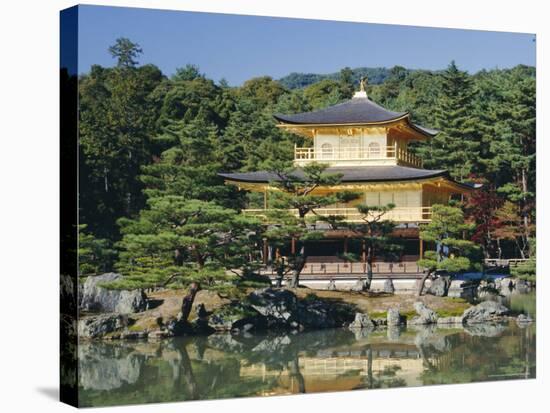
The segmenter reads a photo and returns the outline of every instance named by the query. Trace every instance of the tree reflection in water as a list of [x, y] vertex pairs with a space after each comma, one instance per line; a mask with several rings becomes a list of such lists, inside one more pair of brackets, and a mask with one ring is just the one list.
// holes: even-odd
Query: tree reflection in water
[[512, 323], [508, 325], [478, 325], [460, 329], [427, 327], [406, 328], [357, 333], [342, 329], [337, 329], [302, 333], [228, 334], [170, 339], [157, 342], [95, 342], [82, 344], [79, 349], [80, 402], [82, 406], [92, 406], [208, 399], [249, 396], [425, 385], [536, 377], [535, 350], [536, 337], [534, 324], [521, 328]]

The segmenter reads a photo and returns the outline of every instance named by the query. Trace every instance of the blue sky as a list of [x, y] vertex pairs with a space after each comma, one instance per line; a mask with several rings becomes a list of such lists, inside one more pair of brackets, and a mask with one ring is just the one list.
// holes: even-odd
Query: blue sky
[[430, 28], [390, 25], [263, 17], [144, 9], [91, 6], [79, 6], [79, 73], [88, 72], [92, 63], [110, 67], [115, 63], [106, 49], [119, 37], [127, 37], [141, 46], [144, 52], [139, 63], [154, 63], [168, 76], [187, 63], [197, 64], [206, 76], [216, 81], [225, 78], [232, 85], [238, 85], [252, 77], [266, 75], [279, 78], [292, 72], [327, 73], [338, 71], [343, 67], [372, 67], [401, 65], [408, 68], [443, 69], [454, 59], [461, 69], [471, 73], [484, 69], [513, 67], [518, 64], [535, 65], [535, 36], [531, 34]]

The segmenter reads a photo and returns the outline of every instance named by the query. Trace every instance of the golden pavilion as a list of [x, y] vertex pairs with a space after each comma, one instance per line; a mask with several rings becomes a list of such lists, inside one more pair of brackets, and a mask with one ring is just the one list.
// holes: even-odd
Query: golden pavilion
[[[477, 186], [454, 181], [445, 170], [428, 170], [422, 168], [422, 160], [410, 152], [409, 147], [412, 142], [429, 140], [438, 132], [413, 123], [410, 113], [389, 111], [370, 100], [361, 81], [361, 89], [349, 100], [320, 110], [289, 115], [275, 114], [274, 118], [282, 129], [308, 138], [312, 145], [294, 148], [294, 164], [297, 169], [296, 176], [300, 176], [300, 167], [312, 162], [328, 164], [327, 173], [340, 173], [341, 179], [339, 185], [316, 189], [325, 193], [349, 190], [362, 193], [361, 197], [346, 204], [338, 204], [315, 210], [316, 214], [322, 216], [339, 215], [352, 222], [361, 220], [355, 205], [362, 203], [371, 206], [384, 206], [391, 203], [396, 206], [383, 217], [398, 223], [394, 235], [402, 240], [404, 248], [403, 253], [396, 262], [387, 262], [380, 256], [374, 267], [374, 271], [382, 276], [389, 274], [419, 276], [421, 269], [416, 266], [416, 261], [423, 252], [423, 246], [419, 238], [419, 226], [430, 221], [432, 204], [446, 204], [450, 199], [472, 191]], [[362, 266], [344, 261], [337, 257], [352, 247], [348, 241], [348, 235], [339, 231], [327, 231], [324, 239], [308, 249], [308, 262], [302, 276], [318, 279], [320, 275], [339, 276], [352, 275], [362, 271]], [[264, 208], [243, 210], [244, 213], [261, 215], [269, 206], [270, 183], [277, 180], [277, 174], [268, 171], [220, 174], [228, 184], [233, 184], [244, 190], [262, 192], [264, 196]]]

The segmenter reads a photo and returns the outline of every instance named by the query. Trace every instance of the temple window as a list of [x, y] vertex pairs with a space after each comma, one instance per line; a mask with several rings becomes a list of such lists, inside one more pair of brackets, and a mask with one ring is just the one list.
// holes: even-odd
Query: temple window
[[332, 145], [328, 143], [324, 143], [321, 147], [321, 158], [324, 159], [332, 159], [333, 155], [333, 149]]
[[368, 157], [379, 157], [380, 153], [380, 144], [377, 142], [370, 142], [368, 146]]

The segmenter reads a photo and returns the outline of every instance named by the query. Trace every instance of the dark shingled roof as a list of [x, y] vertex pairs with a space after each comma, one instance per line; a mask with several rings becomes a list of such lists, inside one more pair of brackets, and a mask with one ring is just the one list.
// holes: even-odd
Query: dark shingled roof
[[[337, 174], [342, 174], [341, 182], [380, 182], [395, 181], [418, 180], [426, 179], [436, 177], [444, 177], [460, 185], [470, 189], [477, 188], [477, 185], [460, 183], [453, 181], [445, 170], [429, 170], [393, 165], [391, 166], [371, 166], [367, 168], [363, 167], [331, 167], [326, 169], [326, 173]], [[257, 171], [255, 172], [231, 173], [219, 173], [218, 175], [226, 179], [239, 182], [258, 183], [266, 183], [280, 180], [277, 174], [269, 171]], [[304, 176], [303, 171], [299, 168], [292, 174], [299, 179]]]
[[276, 114], [274, 116], [278, 121], [290, 124], [352, 124], [375, 123], [391, 121], [402, 117], [408, 114], [408, 112], [396, 112], [390, 111], [376, 104], [365, 97], [356, 97], [341, 103], [320, 110], [289, 115]]
[[434, 136], [438, 134], [440, 132], [437, 130], [433, 129], [424, 127], [417, 124], [412, 124], [412, 126], [421, 132], [427, 134], [431, 136]]

